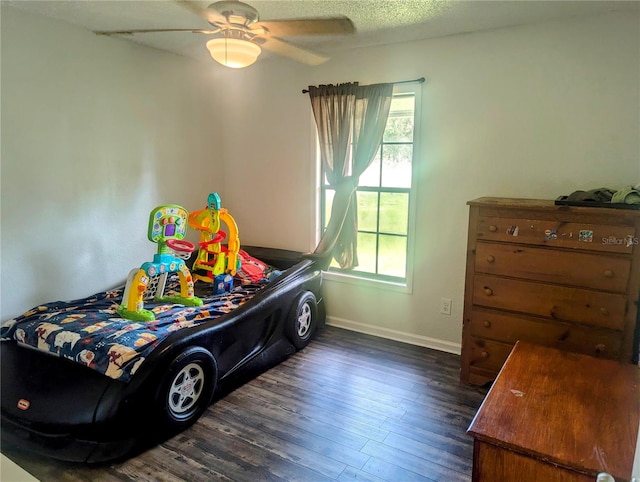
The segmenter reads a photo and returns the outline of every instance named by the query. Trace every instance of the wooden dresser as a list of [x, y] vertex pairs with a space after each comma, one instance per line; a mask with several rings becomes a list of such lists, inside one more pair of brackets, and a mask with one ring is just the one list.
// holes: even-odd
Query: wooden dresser
[[468, 430], [474, 439], [473, 482], [595, 482], [598, 473], [607, 472], [615, 477], [616, 482], [628, 482], [631, 478], [640, 420], [640, 367], [527, 343], [518, 342], [482, 404]]
[[498, 198], [481, 198], [468, 203], [470, 207], [461, 363], [461, 381], [475, 384], [485, 384], [495, 378], [515, 343], [520, 340], [599, 357], [631, 362], [636, 350], [634, 333], [637, 322], [637, 304], [640, 297], [640, 210], [558, 206], [552, 201]]

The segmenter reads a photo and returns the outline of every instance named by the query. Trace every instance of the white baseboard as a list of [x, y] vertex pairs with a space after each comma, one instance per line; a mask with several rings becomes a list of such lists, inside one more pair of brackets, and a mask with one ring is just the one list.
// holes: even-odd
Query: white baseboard
[[441, 340], [423, 336], [375, 326], [331, 316], [327, 316], [326, 324], [332, 326], [370, 335], [401, 342], [455, 354], [461, 355], [461, 344]]

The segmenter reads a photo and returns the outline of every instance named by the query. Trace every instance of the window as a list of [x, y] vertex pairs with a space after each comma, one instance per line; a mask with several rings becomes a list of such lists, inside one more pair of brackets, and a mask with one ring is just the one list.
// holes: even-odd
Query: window
[[[414, 134], [416, 127], [416, 114], [415, 110], [417, 93], [414, 89], [402, 91], [396, 86], [381, 146], [371, 164], [360, 177], [357, 191], [358, 203], [358, 266], [352, 270], [341, 270], [334, 260], [328, 271], [347, 274], [362, 278], [406, 284], [409, 277], [410, 241], [413, 196], [412, 191], [413, 174]], [[334, 192], [327, 183], [326, 176], [322, 173], [323, 182], [321, 191], [322, 203], [321, 215], [322, 225], [326, 227], [331, 209]]]

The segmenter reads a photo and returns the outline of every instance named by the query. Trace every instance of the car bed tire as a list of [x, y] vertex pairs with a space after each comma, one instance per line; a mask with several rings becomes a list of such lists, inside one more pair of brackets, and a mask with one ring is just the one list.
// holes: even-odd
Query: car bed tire
[[205, 349], [201, 347], [190, 347], [175, 357], [169, 366], [167, 373], [161, 383], [161, 387], [156, 398], [156, 406], [165, 428], [169, 430], [182, 430], [194, 423], [210, 404], [217, 384], [217, 365], [213, 356]]
[[288, 316], [286, 328], [286, 334], [291, 343], [299, 350], [306, 347], [311, 340], [316, 330], [317, 322], [317, 301], [315, 296], [312, 292], [306, 291], [299, 295], [293, 303]]

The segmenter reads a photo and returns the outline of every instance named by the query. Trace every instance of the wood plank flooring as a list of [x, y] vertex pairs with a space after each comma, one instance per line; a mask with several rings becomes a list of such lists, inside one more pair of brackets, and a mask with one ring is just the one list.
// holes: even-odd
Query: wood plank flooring
[[463, 385], [458, 382], [460, 360], [458, 356], [327, 326], [307, 348], [241, 386], [223, 393], [193, 427], [125, 462], [103, 465], [70, 464], [8, 452], [4, 454], [42, 481], [304, 481], [405, 481], [467, 482], [471, 480], [472, 440], [466, 430], [488, 389]]

